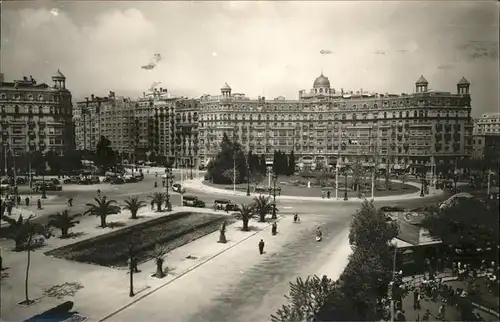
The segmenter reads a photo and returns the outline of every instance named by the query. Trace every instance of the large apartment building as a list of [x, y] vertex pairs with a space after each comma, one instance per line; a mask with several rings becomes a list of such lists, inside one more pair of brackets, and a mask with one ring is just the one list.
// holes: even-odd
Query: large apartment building
[[167, 89], [159, 88], [153, 88], [148, 93], [144, 92], [143, 96], [134, 101], [127, 98], [115, 96], [115, 92], [110, 92], [107, 97], [97, 97], [93, 95], [76, 104], [74, 115], [77, 138], [77, 149], [95, 151], [99, 139], [102, 135], [110, 140], [112, 148], [123, 155], [130, 161], [141, 160], [148, 160], [162, 162], [167, 160], [171, 162], [177, 167], [194, 167], [198, 165], [197, 148], [198, 139], [197, 134], [197, 125], [199, 105], [199, 100], [171, 96]]
[[28, 152], [39, 152], [44, 153], [52, 152], [62, 156], [66, 152], [74, 149], [74, 139], [72, 119], [72, 94], [66, 87], [66, 77], [58, 70], [52, 77], [52, 87], [45, 83], [38, 83], [32, 76], [10, 82], [5, 81], [3, 74], [0, 74], [0, 110], [1, 154], [3, 158], [9, 151], [15, 155], [21, 155]]
[[470, 83], [463, 77], [456, 85], [456, 93], [430, 90], [426, 79], [422, 76], [416, 81], [414, 93], [400, 95], [338, 90], [331, 88], [329, 79], [322, 74], [314, 81], [312, 89], [299, 91], [299, 100], [287, 100], [281, 96], [270, 101], [263, 97], [251, 99], [242, 94], [232, 94], [232, 89], [226, 83], [221, 89], [221, 95], [213, 96], [205, 95], [200, 98], [199, 127], [199, 162], [206, 163], [216, 155], [218, 146], [224, 132], [236, 138], [246, 149], [258, 154], [265, 154], [270, 160], [275, 150], [287, 152], [293, 151], [302, 166], [320, 163], [335, 165], [339, 161], [344, 164], [359, 160], [368, 164], [376, 163], [383, 168], [389, 163], [393, 167], [410, 167], [412, 172], [419, 168], [436, 165], [439, 173], [451, 171], [457, 158], [468, 158], [472, 152], [472, 137], [471, 100], [469, 92]]
[[124, 154], [133, 153], [133, 139], [132, 135], [134, 123], [134, 109], [135, 103], [128, 98], [120, 96], [116, 96], [114, 92], [110, 91], [107, 97], [98, 97], [93, 94], [82, 101], [77, 102], [74, 109], [74, 119], [77, 149], [82, 150], [95, 151], [101, 135], [109, 139], [114, 150]]
[[487, 113], [482, 115], [478, 118], [474, 119], [474, 135], [488, 135], [492, 134], [496, 135], [500, 135], [500, 113]]

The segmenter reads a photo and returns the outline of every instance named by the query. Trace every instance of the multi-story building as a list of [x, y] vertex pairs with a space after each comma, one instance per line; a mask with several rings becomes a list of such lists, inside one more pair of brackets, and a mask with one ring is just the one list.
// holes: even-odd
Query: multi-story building
[[495, 134], [500, 135], [500, 113], [489, 113], [485, 114], [482, 114], [481, 117], [474, 119], [474, 135], [489, 134]]
[[72, 94], [66, 87], [66, 77], [58, 70], [52, 77], [52, 86], [42, 83], [38, 83], [32, 76], [10, 82], [4, 81], [4, 76], [0, 73], [0, 125], [2, 154], [9, 150], [18, 156], [23, 153], [39, 151], [43, 154], [50, 152], [60, 155], [64, 155], [68, 151], [74, 150], [74, 137], [72, 119]]
[[478, 159], [486, 160], [495, 162], [498, 164], [500, 161], [500, 134], [478, 134], [473, 136], [473, 149], [472, 158], [477, 160]]
[[77, 149], [84, 150], [95, 151], [101, 135], [110, 140], [112, 148], [119, 153], [127, 155], [133, 152], [133, 142], [132, 129], [134, 125], [134, 103], [128, 98], [120, 96], [116, 96], [114, 92], [110, 91], [107, 97], [96, 97], [93, 93], [90, 98], [86, 97], [84, 101], [77, 102], [74, 111], [74, 119]]
[[329, 79], [322, 74], [314, 81], [312, 89], [299, 91], [299, 100], [287, 100], [281, 96], [271, 101], [261, 97], [251, 100], [243, 94], [233, 94], [226, 83], [219, 96], [203, 95], [200, 100], [199, 151], [200, 161], [205, 163], [216, 155], [218, 146], [224, 132], [236, 138], [246, 149], [258, 154], [264, 154], [271, 160], [274, 150], [280, 150], [287, 153], [293, 150], [301, 165], [306, 166], [316, 163], [336, 165], [338, 161], [347, 164], [357, 160], [370, 164], [376, 163], [383, 167], [389, 164], [413, 169], [436, 165], [439, 173], [452, 171], [455, 159], [469, 157], [472, 152], [472, 136], [471, 101], [469, 91], [470, 83], [463, 77], [457, 84], [457, 93], [429, 90], [427, 81], [422, 75], [415, 84], [415, 92], [411, 94], [381, 94], [362, 91], [347, 91], [331, 88]]

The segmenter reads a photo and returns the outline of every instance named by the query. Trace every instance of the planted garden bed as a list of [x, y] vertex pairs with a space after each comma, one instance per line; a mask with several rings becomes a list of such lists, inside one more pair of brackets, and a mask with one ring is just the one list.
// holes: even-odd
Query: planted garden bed
[[213, 214], [186, 212], [180, 212], [123, 229], [49, 251], [46, 255], [82, 262], [91, 263], [112, 267], [126, 267], [129, 254], [129, 244], [131, 240], [139, 263], [149, 259], [148, 252], [154, 248], [157, 243], [164, 246], [170, 251], [174, 249], [217, 230], [221, 227], [223, 221], [231, 220], [226, 216]]

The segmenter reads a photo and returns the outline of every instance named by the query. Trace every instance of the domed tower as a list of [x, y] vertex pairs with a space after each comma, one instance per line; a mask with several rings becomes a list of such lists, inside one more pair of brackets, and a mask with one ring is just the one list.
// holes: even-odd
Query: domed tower
[[415, 84], [416, 84], [416, 93], [423, 93], [428, 91], [428, 82], [424, 77], [422, 74], [420, 77]]
[[464, 77], [462, 77], [460, 81], [457, 84], [457, 94], [464, 94], [468, 95], [469, 94], [469, 90], [470, 84], [468, 80]]
[[66, 77], [61, 73], [59, 69], [58, 69], [56, 73], [52, 77], [53, 82], [54, 84], [54, 88], [61, 89], [65, 89], [65, 83]]
[[224, 97], [224, 98], [232, 96], [231, 95], [231, 88], [227, 83], [227, 81], [224, 86], [221, 89], [222, 96]]
[[330, 91], [330, 83], [328, 78], [323, 75], [323, 73], [321, 73], [321, 75], [317, 78], [315, 80], [313, 86], [315, 93], [329, 93]]

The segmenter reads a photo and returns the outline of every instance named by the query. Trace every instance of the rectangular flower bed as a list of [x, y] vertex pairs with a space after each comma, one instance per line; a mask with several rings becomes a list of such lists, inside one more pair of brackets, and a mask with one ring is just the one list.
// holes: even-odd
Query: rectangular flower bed
[[215, 231], [220, 228], [224, 220], [229, 220], [227, 216], [202, 213], [181, 212], [156, 219], [93, 238], [52, 250], [45, 253], [47, 255], [82, 262], [92, 263], [112, 267], [126, 267], [129, 254], [129, 243], [132, 242], [137, 259], [141, 262], [149, 259], [148, 252], [154, 248], [157, 243], [166, 247], [169, 251]]

